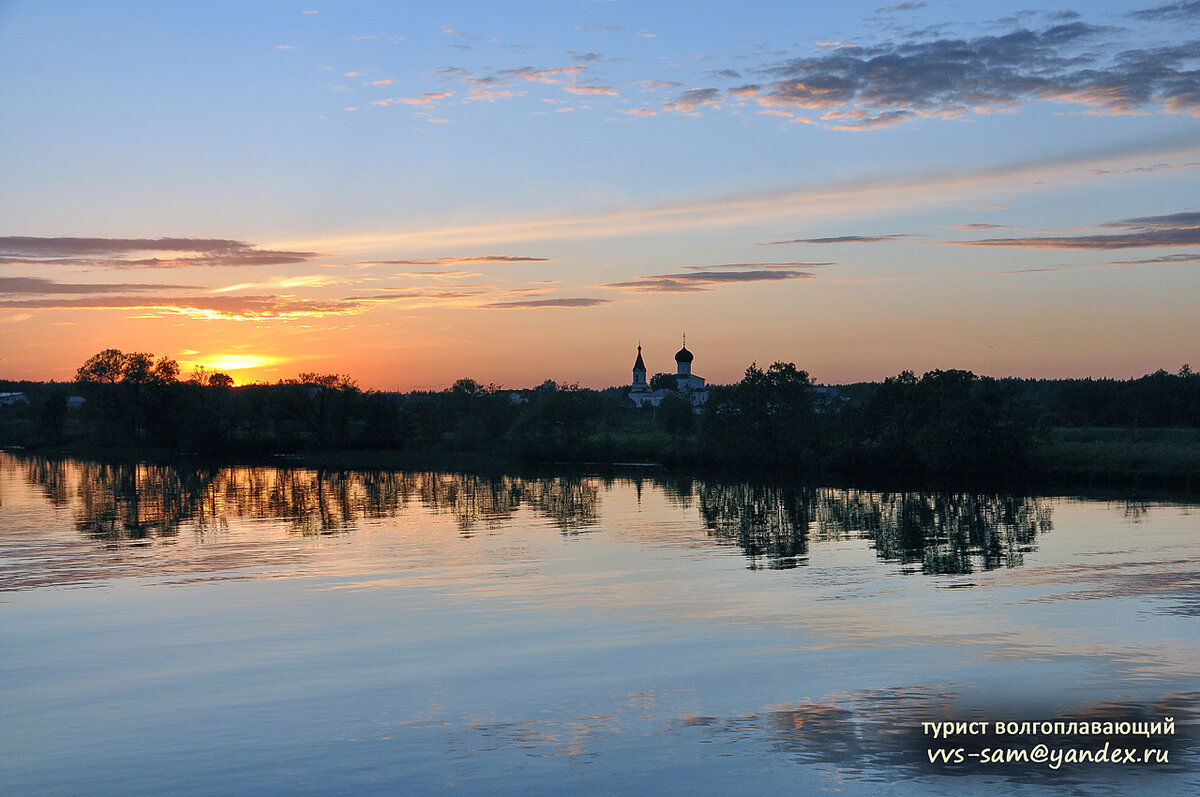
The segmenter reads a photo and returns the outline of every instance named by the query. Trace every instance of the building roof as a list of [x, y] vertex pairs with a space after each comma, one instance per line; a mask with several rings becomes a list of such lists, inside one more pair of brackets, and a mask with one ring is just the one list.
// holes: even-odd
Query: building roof
[[694, 358], [692, 353], [686, 349], [686, 345], [678, 352], [676, 353], [675, 358], [676, 362], [692, 362]]
[[633, 371], [647, 371], [645, 366], [642, 358], [641, 351], [642, 348], [639, 344], [637, 358], [633, 367]]

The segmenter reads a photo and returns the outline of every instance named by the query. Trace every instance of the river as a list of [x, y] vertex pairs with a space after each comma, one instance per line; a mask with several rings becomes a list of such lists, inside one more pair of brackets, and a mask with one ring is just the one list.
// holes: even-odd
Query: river
[[[82, 462], [2, 454], [0, 469], [0, 777], [11, 794], [481, 793], [494, 794], [1051, 794], [1200, 793], [1200, 505], [1184, 502], [958, 492], [893, 492], [688, 479], [653, 470], [603, 474], [500, 475]], [[1077, 761], [1116, 749], [1136, 751], [1138, 760]]]

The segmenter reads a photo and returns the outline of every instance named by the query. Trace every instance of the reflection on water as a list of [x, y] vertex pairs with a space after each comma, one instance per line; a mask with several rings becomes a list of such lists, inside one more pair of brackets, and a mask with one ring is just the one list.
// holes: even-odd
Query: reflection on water
[[[185, 522], [202, 534], [226, 527], [230, 517], [285, 520], [295, 535], [339, 535], [353, 531], [361, 520], [402, 516], [415, 501], [427, 510], [452, 516], [463, 536], [509, 526], [518, 510], [525, 506], [566, 533], [578, 533], [599, 525], [601, 491], [613, 487], [614, 478], [569, 476], [535, 477], [251, 467], [222, 468], [149, 464], [99, 464], [34, 458], [23, 460], [24, 477], [57, 506], [73, 505], [76, 528], [89, 539], [132, 542], [175, 537]], [[685, 509], [695, 505], [712, 537], [738, 545], [753, 568], [791, 568], [805, 564], [810, 539], [870, 538], [880, 559], [916, 566], [928, 574], [961, 574], [1021, 565], [1023, 555], [1033, 549], [1038, 534], [1052, 529], [1050, 505], [1043, 500], [1006, 494], [885, 492], [697, 480], [667, 475], [636, 481], [639, 490], [648, 483]]]
[[359, 520], [401, 516], [415, 500], [425, 508], [452, 515], [463, 534], [503, 526], [521, 506], [528, 506], [566, 532], [579, 532], [598, 523], [599, 481], [574, 477], [529, 479], [458, 474], [296, 469], [267, 467], [212, 468], [154, 464], [110, 464], [31, 458], [24, 460], [25, 478], [57, 506], [74, 505], [77, 528], [87, 537], [98, 540], [133, 541], [176, 536], [182, 523], [194, 524], [200, 531], [219, 527], [231, 517], [286, 520], [296, 534], [305, 536], [341, 534], [354, 530]]
[[933, 574], [960, 574], [1021, 565], [1023, 554], [1032, 550], [1037, 534], [1052, 529], [1050, 505], [1043, 500], [1011, 495], [964, 493], [879, 493], [862, 491], [737, 484], [704, 484], [699, 487], [701, 511], [706, 524], [716, 535], [736, 541], [754, 565], [763, 558], [773, 569], [803, 565], [809, 538], [824, 540], [864, 535], [874, 541], [876, 553], [885, 560], [920, 564], [923, 572]]
[[1000, 768], [968, 759], [961, 767], [931, 766], [926, 749], [939, 744], [921, 731], [920, 719], [935, 716], [959, 721], [1012, 722], [1030, 721], [1031, 717], [993, 708], [987, 712], [960, 709], [963, 695], [954, 691], [921, 687], [902, 689], [866, 689], [807, 702], [768, 706], [755, 714], [730, 718], [681, 716], [681, 725], [703, 724], [713, 732], [733, 733], [746, 727], [767, 729], [775, 751], [806, 763], [826, 763], [861, 781], [891, 781], [901, 772], [914, 779], [936, 772], [955, 776], [978, 775], [995, 768], [1009, 783], [1052, 783], [1057, 790], [1117, 782], [1147, 786], [1146, 775], [1178, 775], [1189, 771], [1192, 762], [1186, 760], [1197, 744], [1186, 729], [1200, 719], [1200, 693], [1170, 693], [1148, 702], [1095, 700], [1053, 718], [1059, 720], [1157, 722], [1172, 716], [1182, 730], [1170, 736], [1147, 737], [1011, 736], [984, 734], [941, 743], [948, 747], [963, 745], [966, 752], [1031, 747], [1039, 742], [1067, 749], [1100, 749], [1106, 740], [1113, 744], [1155, 745], [1168, 751], [1168, 760], [1152, 768], [1121, 772], [1110, 768], [1076, 769], [1064, 775], [1043, 764], [1013, 761]]
[[[889, 492], [698, 479], [644, 470], [620, 476], [466, 474], [268, 467], [93, 463], [0, 455], [0, 738], [4, 738], [6, 787], [15, 793], [442, 793], [737, 793], [874, 795], [1049, 794], [1198, 793], [1196, 721], [1200, 721], [1200, 544], [1194, 507], [1135, 501], [1114, 503], [969, 492]], [[1170, 765], [1148, 770], [934, 767], [926, 760], [922, 720], [1162, 719], [1178, 723]]]

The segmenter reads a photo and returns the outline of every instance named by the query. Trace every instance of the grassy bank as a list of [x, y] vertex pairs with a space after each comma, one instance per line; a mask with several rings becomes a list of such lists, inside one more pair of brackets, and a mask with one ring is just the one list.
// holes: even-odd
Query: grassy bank
[[1166, 487], [1200, 492], [1200, 428], [1149, 428], [1084, 427], [1052, 429], [1041, 449], [1042, 474], [1048, 479], [1058, 483], [1119, 487]]

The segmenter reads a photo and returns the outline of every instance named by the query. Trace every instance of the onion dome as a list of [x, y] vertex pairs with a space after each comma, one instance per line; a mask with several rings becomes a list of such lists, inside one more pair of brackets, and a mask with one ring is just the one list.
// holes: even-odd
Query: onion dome
[[684, 362], [691, 363], [694, 358], [692, 353], [686, 349], [686, 344], [675, 356], [675, 361], [678, 363]]

